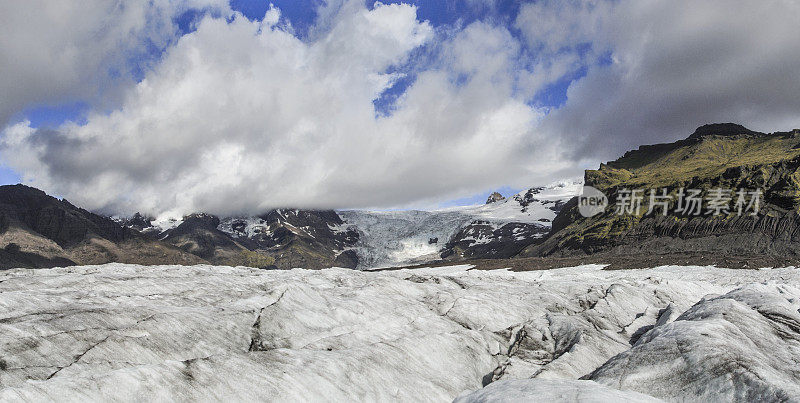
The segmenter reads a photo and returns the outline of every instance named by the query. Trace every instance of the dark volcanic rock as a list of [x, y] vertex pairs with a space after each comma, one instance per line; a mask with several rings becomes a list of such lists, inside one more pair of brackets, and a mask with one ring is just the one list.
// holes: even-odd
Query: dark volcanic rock
[[357, 231], [353, 230], [348, 230], [341, 232], [335, 231], [331, 228], [339, 225], [345, 224], [336, 212], [332, 210], [283, 210], [274, 210], [260, 217], [268, 224], [279, 225], [284, 225], [284, 228], [293, 227], [301, 231], [291, 231], [295, 236], [307, 236], [311, 238], [315, 241], [326, 245], [342, 247], [348, 247], [353, 245], [357, 242], [359, 235]]
[[152, 227], [152, 221], [154, 221], [154, 217], [146, 217], [138, 212], [128, 219], [123, 219], [122, 224], [127, 227], [133, 228], [139, 231]]
[[251, 229], [251, 233], [247, 232], [248, 224], [247, 219], [228, 218], [221, 228], [227, 232], [238, 242], [251, 249], [282, 247], [300, 239], [326, 246], [332, 249], [344, 249], [353, 245], [357, 242], [359, 235], [356, 230], [335, 231], [331, 228], [344, 224], [336, 212], [331, 210], [316, 211], [311, 210], [277, 209], [254, 218], [261, 220]]
[[358, 240], [359, 234], [355, 229], [344, 226], [344, 222], [335, 211], [326, 210], [275, 209], [257, 217], [224, 219], [218, 228], [229, 235], [234, 241], [248, 249], [269, 255], [275, 258], [275, 265], [283, 269], [298, 267], [313, 269], [319, 269], [333, 266], [350, 267], [358, 262], [355, 252], [337, 253], [337, 251], [346, 250], [354, 246]]
[[534, 223], [508, 223], [500, 225], [484, 221], [476, 221], [461, 229], [445, 246], [440, 256], [446, 259], [481, 259], [506, 258], [516, 255], [524, 248], [539, 241], [545, 235], [550, 231], [548, 227]]
[[134, 229], [151, 238], [159, 240], [165, 238], [167, 234], [163, 232], [160, 227], [153, 226], [154, 217], [142, 215], [141, 213], [137, 212], [131, 217], [117, 220], [122, 226]]
[[[446, 244], [439, 254], [441, 258], [451, 260], [472, 259], [505, 259], [516, 255], [526, 247], [540, 243], [550, 231], [550, 220], [546, 218], [540, 218], [535, 222], [500, 222], [477, 220], [471, 222], [460, 229]], [[552, 187], [535, 187], [516, 195], [505, 203], [517, 203], [522, 212], [527, 212], [531, 205], [542, 206], [558, 214], [567, 204], [566, 200], [552, 198]], [[568, 186], [562, 183], [559, 187]]]
[[564, 202], [560, 200], [544, 200], [536, 197], [547, 188], [541, 187], [529, 188], [524, 194], [514, 196], [514, 200], [518, 202], [522, 208], [523, 213], [527, 211], [529, 205], [533, 203], [541, 203], [551, 210], [557, 213], [563, 208]]
[[167, 245], [150, 239], [134, 229], [125, 227], [111, 219], [74, 206], [66, 200], [58, 200], [37, 189], [22, 185], [0, 186], [0, 247], [5, 247], [0, 254], [0, 267], [49, 267], [76, 264], [95, 264], [111, 262], [119, 262], [145, 264], [190, 264], [203, 262], [199, 258], [186, 254]]
[[243, 253], [245, 249], [232, 240], [227, 234], [219, 230], [220, 219], [212, 215], [200, 213], [185, 216], [182, 223], [177, 227], [169, 231], [164, 241], [202, 258], [218, 264], [226, 264], [235, 265], [242, 264], [245, 257]]
[[355, 269], [358, 265], [358, 256], [356, 252], [352, 250], [347, 250], [341, 253], [335, 258], [334, 263], [335, 266], [344, 268]]
[[489, 204], [505, 200], [505, 197], [501, 194], [497, 192], [493, 192], [488, 198], [485, 204]]
[[21, 185], [0, 186], [0, 222], [4, 226], [0, 229], [5, 230], [11, 225], [21, 226], [34, 231], [64, 247], [72, 246], [83, 241], [92, 236], [98, 236], [116, 243], [137, 236], [136, 232], [120, 226], [112, 220], [76, 207], [65, 200], [58, 200], [37, 189]]
[[208, 230], [215, 229], [219, 226], [220, 220], [219, 218], [213, 215], [202, 213], [196, 213], [185, 216], [181, 224], [170, 232], [170, 236], [178, 236], [191, 233], [199, 229], [206, 229]]
[[689, 136], [689, 139], [696, 139], [708, 136], [716, 135], [717, 136], [727, 136], [729, 137], [741, 135], [765, 135], [763, 133], [752, 131], [741, 125], [732, 123], [717, 123], [713, 124], [708, 124], [698, 127], [693, 134]]

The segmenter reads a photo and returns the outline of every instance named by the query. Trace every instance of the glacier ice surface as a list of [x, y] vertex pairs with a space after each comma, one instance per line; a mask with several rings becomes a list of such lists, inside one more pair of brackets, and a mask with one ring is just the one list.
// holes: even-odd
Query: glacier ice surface
[[642, 270], [605, 270], [596, 265], [532, 272], [478, 271], [466, 265], [425, 269], [366, 272], [340, 269], [275, 271], [213, 266], [143, 266], [111, 264], [35, 270], [19, 269], [0, 272], [0, 400], [124, 400], [419, 401], [481, 401], [495, 393], [506, 399], [531, 393], [589, 402], [584, 386], [612, 400], [635, 399], [635, 391], [666, 400], [701, 400], [720, 396], [724, 400], [800, 400], [798, 365], [798, 309], [800, 273], [797, 269], [731, 270], [709, 267], [664, 267]]

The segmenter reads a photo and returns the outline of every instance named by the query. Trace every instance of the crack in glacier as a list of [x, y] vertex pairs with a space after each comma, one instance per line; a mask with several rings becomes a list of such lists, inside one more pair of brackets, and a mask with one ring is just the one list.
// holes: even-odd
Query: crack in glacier
[[260, 309], [256, 319], [251, 328], [251, 340], [247, 351], [250, 352], [259, 351], [263, 351], [262, 341], [260, 331], [262, 316], [265, 310], [270, 307], [278, 303], [284, 296], [288, 289], [284, 289], [279, 295], [277, 299], [271, 303], [265, 306]]
[[64, 366], [59, 367], [57, 366], [58, 369], [49, 375], [45, 380], [49, 380], [63, 370], [79, 362], [85, 355], [98, 346], [102, 344], [121, 330], [126, 330], [134, 327], [154, 317], [155, 313], [136, 321], [134, 324], [121, 328], [113, 329], [109, 329], [110, 333], [100, 340], [92, 345], [81, 353], [77, 355], [73, 358], [72, 362]]

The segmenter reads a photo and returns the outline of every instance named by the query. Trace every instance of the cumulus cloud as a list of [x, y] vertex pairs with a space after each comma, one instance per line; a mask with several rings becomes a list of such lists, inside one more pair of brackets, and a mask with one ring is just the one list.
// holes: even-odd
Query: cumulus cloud
[[177, 30], [174, 18], [188, 10], [213, 10], [219, 13], [228, 13], [227, 1], [221, 0], [163, 0], [122, 2], [110, 0], [53, 1], [41, 0], [12, 0], [0, 2], [0, 72], [0, 125], [5, 125], [12, 116], [28, 106], [35, 104], [55, 104], [66, 101], [93, 99], [102, 91], [104, 96], [111, 96], [117, 81], [130, 80], [128, 61], [137, 55], [145, 54], [149, 48], [163, 48], [176, 38]]
[[370, 9], [355, 1], [341, 5], [327, 32], [310, 41], [302, 41], [276, 23], [274, 8], [261, 23], [236, 14], [232, 20], [208, 17], [167, 51], [159, 65], [128, 93], [120, 108], [110, 113], [91, 113], [86, 125], [67, 124], [55, 131], [33, 130], [24, 122], [6, 129], [3, 157], [33, 184], [92, 209], [173, 214], [202, 211], [224, 214], [252, 212], [274, 207], [346, 207], [402, 205], [430, 198], [479, 192], [511, 177], [525, 178], [548, 177], [561, 166], [551, 140], [539, 138], [532, 131], [542, 114], [514, 95], [518, 48], [506, 29], [477, 22], [438, 44], [441, 52], [428, 70], [420, 71], [389, 117], [376, 114], [373, 101], [402, 74], [387, 72], [390, 66], [406, 63], [413, 50], [435, 38], [432, 26], [417, 19], [413, 5], [377, 5]]

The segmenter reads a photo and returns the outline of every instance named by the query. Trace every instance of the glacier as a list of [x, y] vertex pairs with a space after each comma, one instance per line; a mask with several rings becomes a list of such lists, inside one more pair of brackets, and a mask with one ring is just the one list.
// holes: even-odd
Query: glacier
[[[545, 186], [532, 188], [500, 201], [474, 206], [461, 206], [429, 211], [413, 210], [380, 211], [358, 210], [343, 210], [337, 212], [348, 226], [356, 229], [361, 235], [354, 249], [359, 257], [359, 269], [394, 267], [428, 262], [439, 259], [446, 243], [454, 238], [459, 231], [471, 225], [482, 223], [496, 229], [505, 224], [517, 223], [535, 226], [542, 235], [548, 233], [559, 206], [580, 193], [583, 185], [582, 180], [563, 180]], [[473, 245], [485, 244], [494, 240], [490, 232], [482, 237], [464, 238]]]
[[[413, 210], [399, 211], [369, 211], [349, 210], [338, 213], [347, 224], [356, 228], [360, 235], [359, 240], [354, 248], [359, 258], [359, 267], [364, 269], [388, 267], [427, 262], [439, 259], [439, 253], [443, 245], [457, 233], [459, 229], [473, 221], [473, 217], [458, 210], [437, 212]], [[430, 241], [436, 239], [435, 243]]]
[[0, 274], [0, 400], [120, 401], [163, 400], [376, 401], [496, 401], [539, 398], [579, 401], [643, 401], [647, 396], [668, 401], [703, 400], [768, 400], [797, 401], [800, 397], [800, 270], [793, 268], [754, 270], [669, 266], [640, 270], [604, 270], [602, 264], [542, 271], [477, 270], [468, 265], [373, 272], [340, 269], [271, 271], [237, 267], [203, 266], [144, 266], [108, 264], [48, 269], [11, 269]]

